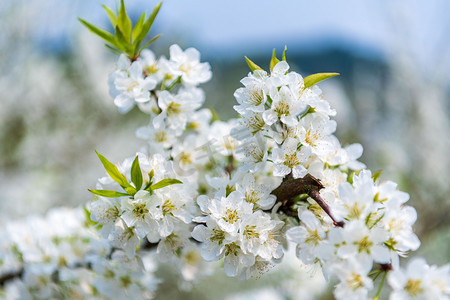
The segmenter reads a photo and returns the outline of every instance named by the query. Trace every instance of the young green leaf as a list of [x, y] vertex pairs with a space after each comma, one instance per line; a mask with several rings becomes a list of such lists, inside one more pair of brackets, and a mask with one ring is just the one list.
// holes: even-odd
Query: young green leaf
[[137, 36], [139, 36], [143, 28], [144, 23], [145, 19], [145, 12], [143, 12], [140, 16], [135, 25], [133, 29], [132, 38], [133, 41], [135, 41]]
[[140, 190], [142, 186], [143, 180], [141, 168], [140, 168], [138, 156], [137, 155], [132, 164], [131, 171], [131, 180], [134, 184], [136, 188], [136, 190]]
[[272, 71], [275, 66], [278, 62], [281, 62], [277, 59], [276, 54], [276, 50], [274, 47], [273, 51], [272, 56], [270, 63], [270, 71]]
[[141, 30], [140, 34], [135, 37], [135, 43], [139, 46], [135, 46], [135, 49], [138, 49], [140, 44], [145, 38], [149, 31], [159, 11], [162, 4], [162, 2], [158, 3], [160, 4], [157, 4], [147, 20], [144, 23]]
[[105, 169], [112, 179], [118, 183], [123, 187], [127, 187], [130, 186], [125, 176], [119, 172], [119, 171], [115, 165], [109, 161], [103, 156], [96, 151], [95, 151], [103, 165]]
[[219, 121], [221, 120], [219, 115], [216, 110], [215, 110], [212, 108], [208, 108], [210, 111], [212, 116], [212, 120], [211, 120], [212, 122]]
[[245, 59], [249, 67], [252, 71], [259, 70], [263, 70], [262, 68], [257, 65], [247, 57], [245, 55]]
[[376, 172], [372, 175], [373, 180], [376, 181], [377, 181], [382, 174], [383, 172], [383, 170], [380, 170]]
[[108, 190], [102, 190], [92, 189], [94, 190], [88, 189], [88, 191], [96, 195], [102, 196], [105, 197], [110, 197], [114, 198], [118, 197], [129, 196], [129, 194], [116, 191]]
[[[137, 51], [134, 52], [137, 54], [139, 54], [142, 50], [146, 48], [151, 44], [161, 37], [162, 35], [163, 34], [158, 34], [158, 35], [154, 37], [146, 43]], [[137, 47], [137, 44], [136, 45]]]
[[183, 183], [179, 180], [175, 179], [164, 179], [154, 184], [150, 187], [152, 191], [153, 190], [154, 190], [162, 188], [170, 185], [177, 184], [181, 184]]
[[170, 91], [177, 85], [181, 83], [182, 81], [182, 76], [178, 76], [170, 85], [165, 88], [165, 90]]
[[311, 87], [316, 84], [322, 81], [335, 76], [340, 75], [339, 73], [317, 73], [306, 77], [305, 79], [304, 77], [304, 87], [305, 89]]
[[85, 218], [85, 225], [88, 226], [95, 226], [99, 223], [98, 222], [92, 221], [91, 217], [91, 213], [87, 208], [87, 207], [83, 205], [83, 210]]
[[78, 18], [79, 21], [92, 32], [107, 42], [113, 45], [115, 44], [114, 38], [113, 35], [106, 31], [97, 27], [86, 21], [80, 18]]
[[134, 196], [136, 194], [137, 190], [133, 187], [130, 185], [126, 187], [124, 187], [124, 189], [128, 194], [129, 195]]
[[105, 10], [108, 17], [113, 27], [115, 27], [117, 24], [117, 17], [115, 13], [114, 13], [112, 9], [103, 4], [102, 5]]
[[127, 14], [125, 8], [124, 0], [121, 0], [121, 5], [119, 10], [119, 14], [117, 20], [117, 25], [120, 29], [127, 43], [130, 43], [131, 41], [132, 24], [130, 19]]
[[282, 61], [286, 61], [286, 55], [287, 47], [285, 44], [285, 46], [282, 57]]
[[118, 49], [108, 44], [105, 44], [106, 47], [116, 54], [121, 55], [119, 54], [123, 54], [121, 53], [123, 52]]
[[127, 41], [125, 36], [123, 34], [119, 26], [116, 26], [115, 31], [115, 39], [117, 48], [118, 48], [130, 56], [132, 56], [130, 45]]

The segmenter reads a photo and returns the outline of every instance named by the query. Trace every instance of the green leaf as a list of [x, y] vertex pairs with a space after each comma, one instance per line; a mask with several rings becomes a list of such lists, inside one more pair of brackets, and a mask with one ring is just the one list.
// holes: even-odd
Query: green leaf
[[129, 44], [131, 40], [131, 35], [132, 25], [131, 21], [126, 12], [125, 7], [124, 0], [121, 0], [121, 4], [118, 17], [117, 18], [117, 25], [120, 29], [123, 34], [124, 38]]
[[143, 26], [145, 19], [145, 12], [143, 12], [140, 16], [135, 25], [133, 29], [132, 37], [133, 41], [135, 41], [137, 36], [139, 36], [143, 28]]
[[79, 21], [93, 33], [95, 34], [104, 40], [113, 45], [115, 44], [115, 41], [113, 35], [106, 31], [97, 27], [86, 21], [80, 18], [78, 18]]
[[135, 41], [135, 43], [138, 45], [134, 48], [137, 49], [138, 49], [141, 42], [144, 40], [148, 33], [159, 11], [162, 4], [162, 2], [160, 2], [160, 3], [156, 5], [149, 17], [144, 23], [142, 27], [142, 29], [139, 35], [136, 36]]
[[137, 155], [133, 162], [131, 168], [131, 181], [135, 184], [136, 190], [140, 190], [142, 186], [143, 180], [141, 168], [140, 168], [138, 156]]
[[88, 189], [88, 191], [96, 195], [102, 196], [105, 197], [110, 197], [114, 198], [118, 197], [129, 196], [129, 194], [116, 191], [108, 190], [102, 190], [92, 189], [94, 190]]
[[212, 123], [216, 121], [220, 121], [221, 120], [219, 115], [216, 110], [215, 110], [212, 108], [208, 108], [210, 111], [212, 115]]
[[282, 61], [286, 61], [286, 55], [287, 47], [285, 44], [285, 46], [282, 57]]
[[166, 89], [165, 87], [165, 90], [170, 91], [178, 84], [180, 84], [182, 79], [182, 76], [178, 76], [169, 86], [168, 85]]
[[132, 56], [130, 45], [126, 38], [123, 34], [119, 26], [116, 26], [115, 31], [115, 35], [116, 47], [118, 48], [129, 55], [130, 56]]
[[277, 59], [276, 54], [276, 50], [274, 47], [273, 51], [272, 56], [270, 63], [270, 71], [272, 71], [275, 66], [278, 62], [281, 62]]
[[83, 206], [83, 210], [85, 217], [85, 225], [88, 226], [94, 226], [98, 224], [98, 222], [92, 221], [91, 218], [91, 213], [87, 208], [86, 206]]
[[115, 27], [117, 24], [117, 17], [115, 13], [114, 13], [112, 9], [103, 4], [102, 5], [105, 10], [108, 17], [113, 27]]
[[249, 67], [252, 71], [259, 70], [263, 70], [262, 68], [257, 65], [247, 57], [245, 55], [245, 59]]
[[129, 195], [134, 196], [136, 194], [137, 190], [133, 187], [130, 184], [129, 186], [124, 188], [124, 189], [128, 194]]
[[142, 46], [137, 52], [135, 51], [136, 54], [139, 54], [142, 50], [146, 48], [151, 44], [161, 37], [162, 35], [163, 34], [158, 34], [158, 35], [154, 37]]
[[304, 77], [304, 87], [305, 89], [311, 87], [316, 84], [322, 81], [335, 76], [340, 75], [339, 73], [317, 73], [306, 77], [305, 79]]
[[164, 179], [152, 185], [150, 188], [153, 190], [159, 189], [170, 185], [177, 184], [181, 184], [183, 183], [179, 180], [175, 179]]
[[118, 168], [112, 163], [109, 161], [103, 156], [96, 151], [95, 151], [103, 165], [105, 169], [112, 179], [118, 183], [123, 187], [129, 187], [130, 185], [127, 180], [125, 176], [119, 172]]
[[121, 53], [122, 55], [122, 51], [108, 44], [105, 44], [106, 47], [116, 54], [120, 55]]
[[378, 170], [380, 171], [375, 172], [372, 176], [373, 181], [377, 181], [382, 174], [383, 172], [383, 170]]

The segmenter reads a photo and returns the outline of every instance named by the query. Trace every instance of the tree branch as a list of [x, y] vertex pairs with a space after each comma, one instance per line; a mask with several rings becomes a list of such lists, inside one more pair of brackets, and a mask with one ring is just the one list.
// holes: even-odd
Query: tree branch
[[306, 194], [317, 202], [317, 203], [333, 221], [334, 225], [340, 227], [344, 227], [344, 222], [335, 220], [328, 205], [321, 197], [319, 191], [324, 187], [320, 181], [320, 180], [316, 178], [309, 174], [305, 176], [306, 177], [294, 179], [291, 174], [284, 178], [280, 186], [271, 193], [277, 197], [277, 201], [282, 203], [280, 210], [287, 215], [291, 216], [295, 215], [292, 210], [293, 201], [295, 197], [302, 194]]

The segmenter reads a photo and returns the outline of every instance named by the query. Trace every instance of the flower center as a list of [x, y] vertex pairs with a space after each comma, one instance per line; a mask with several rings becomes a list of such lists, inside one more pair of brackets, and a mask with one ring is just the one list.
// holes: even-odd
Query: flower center
[[281, 101], [277, 103], [274, 109], [274, 110], [279, 116], [284, 115], [288, 115], [289, 113], [289, 104], [287, 102]]
[[354, 291], [355, 291], [360, 288], [363, 287], [363, 283], [361, 275], [353, 273], [352, 274], [348, 280], [347, 278], [347, 282], [350, 288]]
[[285, 156], [284, 165], [285, 165], [292, 169], [295, 166], [300, 164], [300, 163], [297, 157], [297, 153], [295, 152], [290, 154], [285, 154]]
[[261, 104], [264, 100], [264, 96], [263, 92], [261, 88], [255, 88], [251, 90], [248, 90], [247, 100], [246, 102], [253, 105], [257, 106]]
[[132, 80], [129, 84], [127, 88], [127, 92], [131, 92], [135, 87], [139, 86], [139, 82], [138, 82], [134, 80]]
[[159, 69], [156, 62], [151, 65], [147, 66], [144, 70], [144, 74], [148, 76], [149, 75], [156, 73]]
[[161, 143], [167, 141], [167, 137], [165, 132], [163, 131], [157, 131], [155, 134], [155, 141]]
[[145, 214], [149, 212], [150, 211], [146, 208], [146, 204], [144, 203], [140, 203], [142, 204], [137, 204], [134, 206], [133, 213], [136, 217], [141, 218], [143, 218]]
[[239, 216], [237, 210], [238, 209], [231, 210], [233, 209], [227, 209], [225, 216], [222, 219], [231, 224], [233, 224], [237, 221], [239, 220]]
[[222, 243], [225, 238], [225, 233], [223, 231], [216, 228], [214, 228], [213, 230], [212, 228], [212, 233], [210, 239], [213, 242], [215, 242], [219, 244], [219, 245], [222, 244]]
[[237, 244], [233, 242], [233, 243], [225, 245], [225, 256], [227, 256], [231, 254], [235, 256], [237, 256], [240, 248]]
[[185, 164], [190, 164], [192, 163], [191, 154], [189, 153], [187, 153], [183, 151], [183, 152], [180, 153], [180, 157], [179, 160], [182, 164], [187, 165]]
[[166, 200], [162, 206], [162, 210], [164, 217], [167, 214], [171, 214], [172, 210], [174, 210], [176, 209], [173, 202], [170, 200]]
[[313, 244], [317, 246], [319, 242], [321, 239], [319, 234], [317, 230], [318, 229], [316, 229], [308, 231], [309, 234], [305, 240], [305, 243], [309, 243]]
[[259, 238], [259, 234], [256, 230], [256, 225], [247, 225], [245, 228], [244, 233], [243, 231], [244, 236], [248, 239], [255, 238]]
[[173, 102], [171, 102], [167, 107], [167, 114], [170, 115], [175, 114], [179, 114], [181, 111], [181, 104]]
[[192, 265], [190, 266], [196, 265], [200, 260], [201, 262], [201, 256], [197, 253], [199, 252], [194, 251], [190, 251], [186, 253], [184, 257], [184, 260], [187, 265]]
[[406, 284], [404, 289], [405, 289], [406, 292], [413, 297], [414, 297], [423, 292], [423, 290], [421, 286], [422, 281], [421, 280], [417, 280], [409, 279]]
[[354, 243], [358, 246], [358, 249], [359, 253], [364, 252], [370, 254], [370, 248], [371, 248], [373, 244], [372, 240], [371, 242], [367, 236], [362, 239], [359, 241]]

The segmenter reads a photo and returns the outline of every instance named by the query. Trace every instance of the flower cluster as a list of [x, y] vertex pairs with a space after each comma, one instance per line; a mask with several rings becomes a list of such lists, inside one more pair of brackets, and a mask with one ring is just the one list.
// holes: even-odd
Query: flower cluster
[[[95, 230], [89, 225], [90, 221], [82, 209], [57, 208], [50, 210], [45, 218], [37, 217], [32, 217], [8, 224], [0, 233], [0, 274], [1, 284], [7, 299], [54, 299], [59, 298], [82, 299], [90, 298], [107, 299], [123, 299], [123, 295], [148, 295], [144, 298], [150, 298], [159, 282], [153, 275], [153, 260], [144, 261], [143, 265], [134, 260], [128, 260], [121, 251], [113, 251], [107, 241], [100, 238]], [[3, 291], [0, 287], [0, 297]], [[111, 261], [107, 258], [112, 255]], [[18, 275], [16, 279], [12, 274]]]
[[235, 276], [244, 269], [243, 276], [247, 276], [253, 271], [262, 271], [271, 260], [281, 258], [283, 254], [280, 238], [280, 230], [284, 223], [271, 217], [268, 213], [263, 212], [262, 209], [270, 209], [274, 204], [276, 196], [270, 195], [271, 188], [256, 182], [254, 176], [249, 173], [242, 178], [242, 183], [236, 183], [236, 191], [230, 191], [230, 187], [225, 180], [218, 180], [221, 186], [212, 198], [203, 194], [197, 198], [197, 202], [202, 212], [203, 216], [195, 218], [197, 222], [206, 224], [196, 226], [191, 234], [197, 241], [202, 242], [202, 257], [208, 261], [215, 261], [224, 257], [224, 268], [227, 276]]
[[[200, 54], [195, 48], [189, 48], [184, 51], [177, 45], [171, 45], [170, 50], [170, 60], [163, 56], [157, 59], [152, 51], [147, 49], [143, 50], [135, 61], [131, 61], [125, 54], [121, 55], [117, 65], [117, 70], [111, 73], [109, 80], [111, 94], [114, 98], [114, 103], [121, 112], [125, 113], [132, 109], [135, 104], [145, 112], [151, 114], [163, 112], [162, 116], [168, 117], [172, 129], [179, 129], [178, 126], [182, 126], [188, 115], [203, 103], [203, 94], [196, 88], [200, 84], [209, 81], [212, 75], [209, 64], [200, 62]], [[171, 94], [170, 91], [179, 83], [184, 87], [176, 94]], [[161, 96], [157, 91], [161, 91]]]
[[362, 155], [362, 148], [358, 143], [342, 149], [336, 137], [332, 135], [336, 129], [336, 122], [329, 117], [337, 114], [324, 99], [321, 90], [316, 86], [306, 87], [302, 75], [295, 72], [289, 72], [289, 64], [285, 61], [280, 61], [273, 68], [270, 74], [260, 69], [256, 69], [240, 82], [246, 87], [239, 88], [234, 94], [239, 104], [234, 107], [241, 117], [239, 124], [231, 133], [237, 140], [245, 140], [246, 144], [253, 145], [242, 148], [243, 160], [252, 160], [247, 169], [252, 172], [256, 172], [268, 161], [273, 164], [273, 176], [284, 177], [290, 174], [295, 178], [302, 178], [309, 173], [314, 173], [317, 178], [322, 179], [323, 169], [336, 169], [340, 170], [355, 169], [360, 169], [365, 166], [355, 160]]
[[244, 85], [233, 93], [238, 103], [234, 107], [240, 118], [223, 121], [217, 120], [212, 111], [201, 108], [205, 99], [204, 92], [198, 86], [211, 78], [210, 64], [200, 62], [200, 53], [192, 47], [184, 51], [177, 45], [170, 46], [170, 58], [158, 58], [149, 50], [138, 50], [144, 37], [139, 32], [148, 32], [159, 6], [145, 22], [145, 14], [132, 30], [122, 3], [117, 19], [116, 40], [84, 21], [85, 25], [124, 52], [119, 58], [116, 69], [109, 77], [110, 91], [120, 112], [129, 112], [135, 104], [150, 117], [148, 125], [139, 127], [136, 136], [147, 141], [146, 148], [116, 165], [97, 153], [108, 174], [98, 180], [93, 199], [88, 205], [86, 220], [82, 210], [58, 210], [50, 212], [46, 219], [31, 219], [26, 223], [10, 223], [0, 235], [0, 281], [9, 298], [36, 297], [41, 298], [151, 298], [158, 282], [153, 275], [154, 257], [177, 267], [187, 287], [212, 271], [211, 262], [222, 261], [225, 274], [245, 279], [253, 275], [259, 276], [281, 261], [289, 246], [295, 246], [296, 255], [303, 264], [320, 266], [326, 279], [338, 279], [334, 292], [336, 299], [368, 299], [377, 276], [384, 275], [375, 299], [379, 297], [386, 277], [392, 289], [391, 299], [447, 299], [450, 291], [449, 267], [428, 266], [422, 259], [413, 260], [404, 272], [399, 265], [399, 257], [417, 249], [421, 243], [411, 228], [417, 218], [415, 208], [405, 205], [410, 195], [398, 190], [396, 183], [379, 181], [379, 174], [373, 174], [358, 160], [363, 150], [359, 143], [343, 147], [334, 134], [337, 124], [330, 118], [336, 114], [316, 84], [337, 74], [333, 73], [314, 74], [305, 78], [290, 69], [284, 54], [281, 62], [274, 52], [268, 73], [247, 59], [252, 72], [240, 82]]

